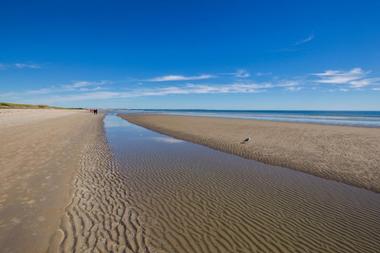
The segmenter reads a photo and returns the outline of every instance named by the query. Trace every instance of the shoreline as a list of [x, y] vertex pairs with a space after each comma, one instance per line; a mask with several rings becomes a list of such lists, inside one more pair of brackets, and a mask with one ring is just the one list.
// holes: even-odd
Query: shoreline
[[331, 110], [269, 110], [209, 110], [203, 109], [199, 110], [193, 109], [185, 110], [175, 109], [171, 110], [159, 109], [155, 110], [147, 109], [129, 109], [124, 112], [119, 111], [120, 114], [145, 114], [183, 116], [206, 117], [213, 117], [231, 119], [240, 119], [291, 123], [311, 124], [354, 127], [373, 128], [380, 128], [380, 111], [347, 111], [343, 110], [339, 111]]
[[[160, 133], [209, 147], [221, 151], [273, 165], [290, 168], [324, 178], [341, 182], [376, 192], [380, 192], [380, 140], [380, 129], [345, 126], [337, 126], [301, 123], [278, 122], [259, 120], [222, 118], [199, 116], [192, 116], [141, 114], [118, 114], [118, 116], [132, 123]], [[239, 143], [247, 137], [251, 137], [252, 141], [245, 144]]]

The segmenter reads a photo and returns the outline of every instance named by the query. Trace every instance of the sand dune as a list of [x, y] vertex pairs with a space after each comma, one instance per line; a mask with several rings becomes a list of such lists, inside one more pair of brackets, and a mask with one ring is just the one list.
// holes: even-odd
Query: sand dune
[[[153, 130], [179, 138], [201, 144], [246, 158], [253, 159], [270, 164], [286, 167], [310, 173], [321, 177], [339, 181], [380, 192], [380, 129], [309, 124], [276, 122], [208, 117], [200, 117], [165, 115], [129, 114], [120, 116], [131, 122]], [[244, 145], [240, 142], [249, 136], [253, 139]]]

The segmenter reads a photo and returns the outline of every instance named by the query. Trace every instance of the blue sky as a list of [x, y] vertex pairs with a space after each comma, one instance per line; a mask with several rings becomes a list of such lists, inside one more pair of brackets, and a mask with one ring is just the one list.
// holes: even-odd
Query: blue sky
[[0, 2], [0, 101], [46, 104], [66, 106], [134, 108], [195, 108], [218, 109], [296, 109], [351, 110], [380, 110], [380, 1], [185, 1], [13, 1]]

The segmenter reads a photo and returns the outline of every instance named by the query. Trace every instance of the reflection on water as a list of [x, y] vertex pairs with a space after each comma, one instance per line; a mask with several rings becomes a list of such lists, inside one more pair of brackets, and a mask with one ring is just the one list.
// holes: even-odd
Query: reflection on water
[[104, 121], [104, 125], [106, 129], [112, 128], [123, 127], [127, 127], [132, 125], [126, 121], [122, 120], [114, 115], [112, 116], [107, 116], [105, 120]]
[[173, 144], [184, 142], [185, 141], [169, 137], [163, 136], [158, 136], [156, 137], [152, 137], [151, 140], [159, 142], [161, 142]]
[[121, 166], [122, 171], [128, 179], [125, 187], [130, 191], [131, 203], [137, 211], [147, 237], [147, 248], [154, 252], [308, 252], [377, 252], [380, 247], [380, 195], [372, 192], [287, 169], [266, 165], [165, 136], [131, 124], [111, 114], [105, 120], [107, 138], [111, 149]]

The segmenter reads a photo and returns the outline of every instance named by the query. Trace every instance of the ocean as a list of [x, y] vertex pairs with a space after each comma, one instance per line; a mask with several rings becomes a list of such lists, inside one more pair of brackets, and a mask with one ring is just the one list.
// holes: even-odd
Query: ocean
[[202, 116], [223, 117], [247, 119], [266, 120], [288, 122], [294, 122], [311, 123], [335, 125], [357, 126], [368, 127], [380, 127], [380, 111], [318, 111], [284, 110], [217, 110], [171, 109], [120, 109], [116, 111], [124, 113], [147, 113], [168, 114], [181, 115]]

